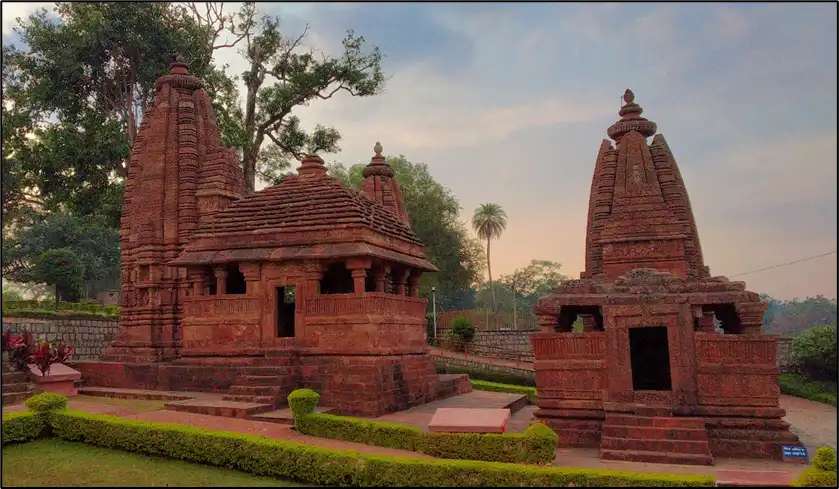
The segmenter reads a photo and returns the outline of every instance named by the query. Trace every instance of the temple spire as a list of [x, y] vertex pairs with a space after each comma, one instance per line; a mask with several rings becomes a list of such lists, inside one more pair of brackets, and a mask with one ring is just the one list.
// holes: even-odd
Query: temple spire
[[655, 123], [645, 118], [641, 117], [643, 110], [635, 101], [635, 96], [632, 90], [628, 89], [624, 92], [623, 98], [624, 104], [619, 111], [620, 120], [608, 128], [607, 133], [609, 137], [618, 142], [621, 137], [630, 132], [634, 131], [639, 133], [645, 137], [650, 137], [656, 134], [657, 128]]
[[363, 169], [362, 173], [365, 178], [362, 190], [368, 197], [379, 202], [397, 215], [405, 223], [409, 225], [409, 221], [400, 189], [396, 181], [394, 172], [382, 154], [383, 150], [382, 146], [378, 141], [373, 148], [374, 154], [369, 164]]

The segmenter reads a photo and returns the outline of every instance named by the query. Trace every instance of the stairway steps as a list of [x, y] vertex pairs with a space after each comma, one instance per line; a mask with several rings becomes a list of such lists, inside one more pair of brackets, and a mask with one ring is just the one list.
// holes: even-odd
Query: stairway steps
[[708, 433], [705, 429], [681, 428], [674, 428], [642, 426], [609, 425], [605, 423], [602, 427], [602, 435], [606, 437], [636, 439], [660, 439], [675, 440], [698, 441], [709, 441]]
[[285, 382], [287, 382], [287, 377], [276, 375], [242, 375], [237, 377], [236, 381], [239, 385], [262, 386], [270, 386], [281, 385]]
[[31, 394], [31, 392], [8, 393], [4, 392], [2, 394], [2, 402], [4, 406], [6, 406], [21, 403], [28, 398]]
[[601, 448], [600, 453], [600, 458], [604, 460], [627, 461], [635, 462], [658, 463], [689, 465], [713, 465], [713, 459], [712, 455], [677, 453], [658, 451], [630, 450], [617, 450]]
[[28, 392], [30, 388], [30, 384], [27, 382], [21, 383], [14, 383], [10, 384], [4, 383], [2, 386], [3, 393], [23, 393]]
[[273, 407], [276, 402], [276, 396], [247, 395], [227, 394], [229, 395], [223, 395], [222, 399], [226, 401], [263, 404], [268, 404]]
[[606, 414], [605, 425], [641, 426], [663, 428], [705, 429], [705, 424], [704, 419], [700, 418], [676, 417], [648, 416], [640, 416], [625, 414]]
[[280, 386], [264, 386], [242, 385], [232, 385], [229, 390], [231, 394], [236, 395], [266, 396], [276, 397], [282, 392], [283, 388]]
[[710, 455], [710, 447], [708, 441], [660, 439], [638, 438], [619, 438], [602, 436], [601, 441], [601, 448], [612, 450], [637, 451], [650, 451], [648, 452], [661, 451], [670, 453], [689, 454]]

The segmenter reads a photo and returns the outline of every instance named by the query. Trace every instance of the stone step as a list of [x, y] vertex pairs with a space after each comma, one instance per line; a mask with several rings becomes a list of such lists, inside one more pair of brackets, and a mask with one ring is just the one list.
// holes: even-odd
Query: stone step
[[238, 418], [246, 418], [249, 416], [263, 412], [274, 410], [273, 403], [271, 404], [248, 402], [241, 402], [225, 400], [189, 399], [189, 400], [169, 402], [165, 404], [165, 408], [170, 410], [225, 417]]
[[292, 359], [289, 357], [275, 357], [267, 358], [263, 356], [253, 357], [234, 357], [215, 356], [211, 357], [182, 357], [173, 363], [177, 365], [217, 365], [229, 367], [266, 367], [287, 368], [292, 365]]
[[251, 365], [249, 366], [244, 366], [239, 368], [239, 370], [243, 376], [271, 376], [288, 377], [291, 373], [291, 366], [261, 365]]
[[32, 393], [28, 392], [10, 393], [2, 392], [2, 402], [4, 406], [7, 406], [21, 403], [29, 397]]
[[264, 386], [275, 386], [282, 385], [288, 381], [287, 376], [269, 375], [242, 375], [237, 378], [236, 381], [239, 385]]
[[276, 400], [276, 396], [247, 395], [226, 394], [222, 396], [222, 400], [228, 401], [250, 403], [263, 404], [270, 405], [273, 410], [275, 405]]
[[602, 428], [602, 433], [604, 437], [635, 439], [653, 439], [684, 440], [703, 441], [707, 442], [709, 438], [708, 433], [705, 429], [693, 429], [643, 426], [610, 425], [604, 424]]
[[689, 465], [713, 465], [713, 459], [712, 455], [700, 454], [672, 453], [668, 452], [654, 451], [624, 450], [600, 449], [600, 458], [604, 460], [626, 461], [635, 462], [658, 463]]
[[790, 473], [781, 471], [740, 470], [718, 470], [716, 473], [717, 478], [716, 487], [790, 487]]
[[707, 429], [709, 438], [733, 440], [771, 441], [795, 443], [799, 440], [798, 436], [788, 431], [774, 430], [731, 429]]
[[191, 399], [201, 395], [200, 393], [165, 391], [154, 391], [138, 389], [128, 389], [101, 387], [80, 387], [77, 392], [81, 395], [100, 397], [127, 399], [154, 400], [167, 400], [171, 401]]
[[[284, 408], [275, 410], [256, 414], [249, 416], [248, 419], [258, 421], [271, 422], [279, 424], [293, 425], [293, 416], [290, 408], [286, 407]], [[327, 407], [316, 407], [315, 412], [317, 413], [324, 414], [333, 411], [333, 408]]]
[[671, 406], [651, 405], [636, 405], [634, 409], [634, 414], [637, 416], [664, 417], [673, 417], [673, 409]]
[[28, 392], [31, 386], [27, 381], [22, 383], [18, 383], [8, 384], [4, 383], [2, 386], [3, 393], [15, 393]]
[[279, 386], [251, 385], [232, 385], [229, 390], [231, 394], [237, 395], [266, 396], [276, 397], [283, 391], [283, 387]]
[[601, 441], [601, 449], [631, 451], [646, 451], [648, 452], [661, 451], [669, 453], [705, 455], [711, 456], [709, 441], [687, 440], [657, 439], [641, 439], [619, 438], [602, 436]]
[[705, 421], [701, 418], [675, 417], [643, 416], [638, 416], [626, 414], [606, 414], [605, 424], [615, 426], [619, 425], [626, 426], [645, 426], [675, 428], [694, 429], [705, 429]]
[[2, 375], [2, 382], [5, 386], [5, 384], [16, 383], [20, 383], [25, 382], [28, 378], [27, 372], [11, 371], [4, 371]]

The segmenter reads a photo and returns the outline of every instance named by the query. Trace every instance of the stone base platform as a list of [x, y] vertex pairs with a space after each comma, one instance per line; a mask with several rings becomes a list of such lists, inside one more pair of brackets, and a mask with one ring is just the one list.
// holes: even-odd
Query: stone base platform
[[514, 421], [522, 421], [517, 419], [516, 412], [521, 412], [527, 419], [522, 422], [516, 422], [516, 426], [523, 426], [522, 432], [532, 419], [532, 411], [528, 409], [523, 409], [527, 404], [526, 396], [514, 394], [484, 391], [473, 391], [468, 393], [442, 399], [403, 411], [389, 414], [374, 418], [379, 421], [408, 424], [424, 431], [428, 431], [428, 425], [437, 410], [441, 408], [484, 409], [509, 409], [513, 416], [508, 426], [508, 432], [517, 432], [512, 427]]
[[12, 371], [11, 365], [4, 363], [2, 366], [2, 402], [3, 406], [17, 404], [22, 402], [29, 397], [34, 394], [33, 388], [26, 371]]

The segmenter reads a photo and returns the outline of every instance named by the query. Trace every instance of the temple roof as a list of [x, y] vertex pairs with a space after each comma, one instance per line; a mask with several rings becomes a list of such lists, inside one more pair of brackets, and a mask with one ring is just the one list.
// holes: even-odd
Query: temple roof
[[426, 270], [437, 270], [426, 259], [422, 243], [407, 223], [403, 221], [388, 208], [328, 175], [322, 159], [316, 156], [307, 156], [299, 167], [298, 174], [285, 177], [280, 184], [265, 189], [235, 202], [195, 230], [190, 244], [171, 265], [214, 263], [225, 261], [247, 261], [332, 258], [357, 255], [372, 256], [408, 264]]

